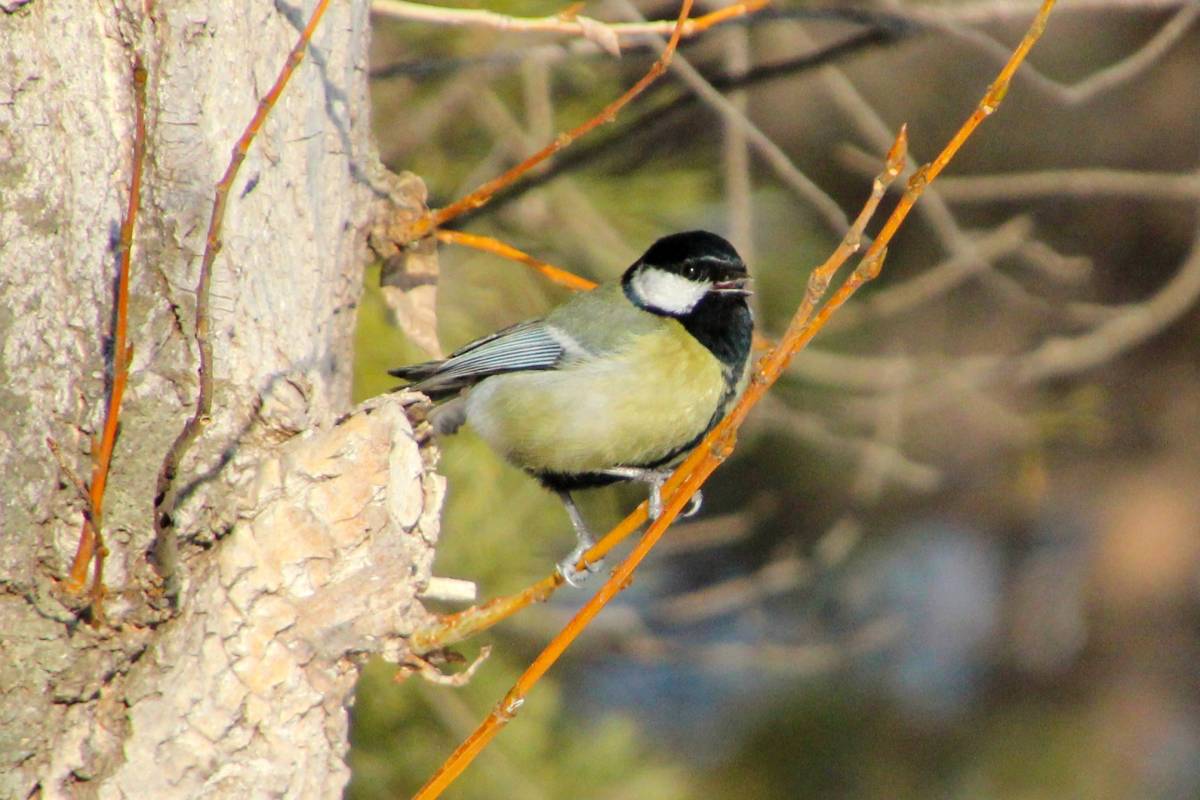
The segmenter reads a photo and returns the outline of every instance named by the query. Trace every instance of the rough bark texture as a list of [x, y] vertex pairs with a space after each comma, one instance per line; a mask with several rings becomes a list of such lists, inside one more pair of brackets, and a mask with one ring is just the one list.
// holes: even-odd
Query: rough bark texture
[[[349, 402], [354, 309], [361, 287], [363, 230], [381, 197], [416, 207], [421, 201], [419, 183], [380, 175], [369, 140], [366, 93], [367, 3], [333, 2], [307, 56], [252, 148], [233, 188], [213, 278], [214, 412], [183, 464], [183, 503], [177, 516], [185, 586], [178, 615], [164, 614], [149, 561], [155, 479], [167, 449], [190, 412], [198, 386], [194, 290], [215, 183], [262, 93], [270, 86], [313, 5], [195, 2], [106, 4], [32, 1], [0, 10], [0, 583], [0, 796], [335, 796], [345, 780], [345, 701], [355, 675], [353, 653], [377, 652], [422, 616], [412, 594], [427, 576], [439, 495], [396, 398], [333, 426]], [[117, 260], [116, 241], [130, 179], [133, 114], [132, 54], [137, 52], [148, 69], [148, 146], [143, 201], [135, 237], [129, 338], [135, 351], [106, 502], [108, 624], [95, 629], [78, 621], [78, 602], [58, 589], [79, 534], [83, 502], [45, 445], [53, 437], [78, 475], [90, 477], [90, 442], [102, 423]]]

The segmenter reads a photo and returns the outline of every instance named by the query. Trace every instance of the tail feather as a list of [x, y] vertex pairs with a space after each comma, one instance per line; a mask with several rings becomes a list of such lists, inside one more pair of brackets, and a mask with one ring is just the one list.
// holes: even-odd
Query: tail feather
[[434, 400], [439, 400], [450, 396], [475, 382], [476, 378], [457, 376], [447, 376], [439, 373], [445, 361], [431, 361], [389, 370], [388, 374], [409, 381], [409, 388], [424, 393]]
[[436, 373], [445, 361], [430, 361], [418, 364], [410, 365], [389, 370], [388, 374], [415, 383]]

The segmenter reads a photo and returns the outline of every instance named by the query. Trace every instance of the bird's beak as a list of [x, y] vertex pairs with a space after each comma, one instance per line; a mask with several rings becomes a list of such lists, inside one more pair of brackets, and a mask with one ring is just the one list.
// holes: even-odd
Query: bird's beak
[[751, 295], [753, 291], [749, 278], [739, 278], [731, 280], [714, 282], [712, 290], [719, 293], [730, 294]]

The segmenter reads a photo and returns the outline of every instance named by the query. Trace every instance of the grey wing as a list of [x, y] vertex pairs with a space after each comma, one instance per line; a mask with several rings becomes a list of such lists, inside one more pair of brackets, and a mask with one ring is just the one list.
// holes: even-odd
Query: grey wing
[[515, 325], [468, 344], [453, 353], [446, 360], [429, 362], [391, 370], [389, 374], [413, 381], [412, 387], [435, 398], [456, 392], [491, 375], [517, 371], [542, 370], [555, 368], [563, 358], [565, 350], [559, 333], [543, 320], [535, 320]]

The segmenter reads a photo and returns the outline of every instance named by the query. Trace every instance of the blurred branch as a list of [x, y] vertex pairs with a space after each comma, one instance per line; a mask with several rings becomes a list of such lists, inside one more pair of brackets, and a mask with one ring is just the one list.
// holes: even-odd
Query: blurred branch
[[[818, 415], [801, 412], [776, 399], [769, 397], [764, 401], [762, 413], [768, 423], [778, 425], [807, 443], [817, 446], [828, 452], [872, 462], [884, 477], [910, 490], [929, 493], [938, 487], [942, 479], [941, 472], [937, 468], [912, 460], [893, 444], [870, 438], [859, 437], [832, 431]], [[885, 372], [878, 384], [872, 384], [872, 388], [882, 385], [885, 392], [898, 390], [910, 370], [907, 360], [891, 358], [883, 364]], [[849, 360], [838, 357], [839, 365]]]
[[[947, 200], [964, 203], [1013, 202], [1070, 196], [1079, 197], [1126, 197], [1136, 199], [1160, 201], [1200, 201], [1200, 173], [1158, 172], [1109, 168], [1077, 168], [1015, 172], [992, 175], [985, 174], [948, 176], [941, 183], [940, 190]], [[872, 157], [866, 151], [849, 144], [840, 146], [839, 161], [860, 174], [869, 175], [872, 171]]]
[[[725, 118], [722, 142], [722, 170], [729, 235], [746, 263], [757, 263], [754, 237], [753, 190], [749, 143], [743, 128]], [[742, 77], [752, 66], [750, 34], [746, 28], [730, 28], [721, 38], [724, 48], [724, 68], [732, 78]], [[729, 102], [743, 116], [747, 116], [748, 106], [747, 91], [739, 89], [729, 92]], [[751, 296], [752, 307], [757, 311], [758, 294]]]
[[1029, 239], [1018, 248], [1017, 254], [1026, 265], [1042, 274], [1046, 278], [1057, 283], [1067, 285], [1084, 283], [1095, 269], [1092, 259], [1086, 256], [1061, 254], [1046, 242], [1035, 239]]
[[[888, 478], [893, 475], [896, 459], [894, 454], [899, 453], [905, 410], [904, 396], [911, 367], [908, 359], [898, 359], [892, 367], [891, 384], [889, 390], [879, 393], [874, 399], [876, 410], [874, 434], [868, 441], [870, 445], [863, 448], [857, 473], [850, 487], [850, 496], [858, 507], [875, 506], [882, 494]], [[930, 488], [936, 487], [936, 480]]]
[[[388, 18], [444, 25], [481, 27], [509, 32], [531, 32], [564, 34], [588, 38], [613, 55], [619, 55], [621, 37], [655, 34], [670, 35], [676, 28], [676, 20], [628, 23], [611, 23], [567, 11], [544, 17], [519, 17], [481, 9], [448, 8], [398, 0], [371, 0], [372, 13]], [[767, 5], [770, 0], [746, 0], [686, 21], [680, 32], [681, 37], [688, 38], [726, 21], [755, 11]]]
[[[1027, 18], [1038, 10], [1039, 4], [1036, 0], [967, 0], [951, 4], [940, 4], [925, 14], [942, 18], [951, 18], [958, 22], [972, 24]], [[1190, 4], [1195, 0], [1073, 0], [1059, 11], [1064, 14], [1094, 11], [1152, 12], [1157, 10], [1177, 8]]]
[[933, 299], [944, 295], [971, 277], [992, 268], [995, 261], [1016, 251], [1028, 242], [1034, 226], [1029, 216], [1018, 216], [979, 236], [970, 238], [971, 248], [965, 248], [909, 279], [881, 288], [839, 317], [837, 325], [841, 328], [859, 325], [865, 322], [891, 318], [912, 310]]
[[622, 638], [611, 645], [621, 652], [647, 661], [685, 663], [720, 672], [753, 670], [760, 673], [765, 670], [791, 676], [823, 674], [836, 669], [857, 655], [874, 652], [894, 640], [902, 628], [902, 621], [894, 617], [881, 617], [848, 634], [843, 641], [796, 644], [783, 643], [775, 640], [717, 642], [700, 645], [685, 637], [670, 638], [645, 635]]
[[1066, 103], [1072, 105], [1083, 103], [1104, 92], [1130, 81], [1157, 63], [1167, 51], [1173, 47], [1200, 16], [1200, 4], [1194, 3], [1184, 6], [1149, 40], [1140, 48], [1125, 58], [1107, 67], [1098, 70], [1087, 78], [1073, 85], [1061, 87], [1058, 96]]
[[1173, 278], [1147, 300], [1122, 307], [1119, 313], [1079, 336], [1052, 338], [1035, 349], [1011, 362], [1015, 380], [1020, 383], [1032, 383], [1084, 371], [1109, 361], [1166, 329], [1194, 305], [1200, 297], [1200, 227], [1198, 227], [1190, 252]]
[[740, 575], [687, 592], [681, 593], [655, 605], [654, 612], [671, 624], [689, 624], [731, 613], [756, 604], [770, 597], [796, 590], [811, 578], [813, 571], [808, 561], [795, 555], [786, 556], [771, 553], [762, 566], [752, 572]]
[[[1007, 356], [988, 355], [959, 358], [953, 366], [909, 373], [908, 384], [916, 389], [909, 410], [927, 413], [951, 402], [959, 403], [964, 392], [973, 392], [973, 403], [992, 402], [980, 390], [1006, 380], [1018, 385], [1028, 385], [1072, 375], [1092, 369], [1112, 360], [1164, 331], [1200, 301], [1200, 229], [1198, 225], [1191, 250], [1174, 276], [1145, 301], [1118, 306], [1093, 306], [1091, 315], [1098, 321], [1086, 331], [1075, 336], [1060, 336], [1049, 338], [1023, 354]], [[846, 369], [856, 387], [879, 391], [892, 385], [876, 377], [891, 369], [899, 369], [907, 359], [900, 357], [856, 357], [835, 362]], [[829, 358], [828, 354], [807, 353], [807, 359]]]
[[[1067, 106], [1079, 105], [1134, 79], [1155, 65], [1183, 36], [1200, 15], [1200, 4], [1193, 3], [1179, 8], [1178, 12], [1148, 41], [1129, 55], [1115, 63], [1097, 70], [1086, 78], [1074, 84], [1065, 84], [1046, 75], [1032, 66], [1026, 77], [1041, 90]], [[944, 16], [942, 25], [937, 26], [937, 15], [945, 8], [949, 17], [953, 20], [953, 6], [946, 6], [934, 13], [921, 8], [915, 12], [916, 18], [924, 21], [974, 45], [1000, 61], [1006, 57], [1009, 48], [986, 32], [963, 25], [961, 19], [949, 24]]]
[[1131, 170], [1096, 168], [1034, 171], [994, 175], [959, 176], [948, 180], [943, 188], [944, 195], [952, 201], [966, 203], [993, 202], [1012, 202], [1068, 196], [1085, 197], [1119, 197], [1157, 201], [1200, 201], [1200, 171], [1189, 174], [1147, 172]]

